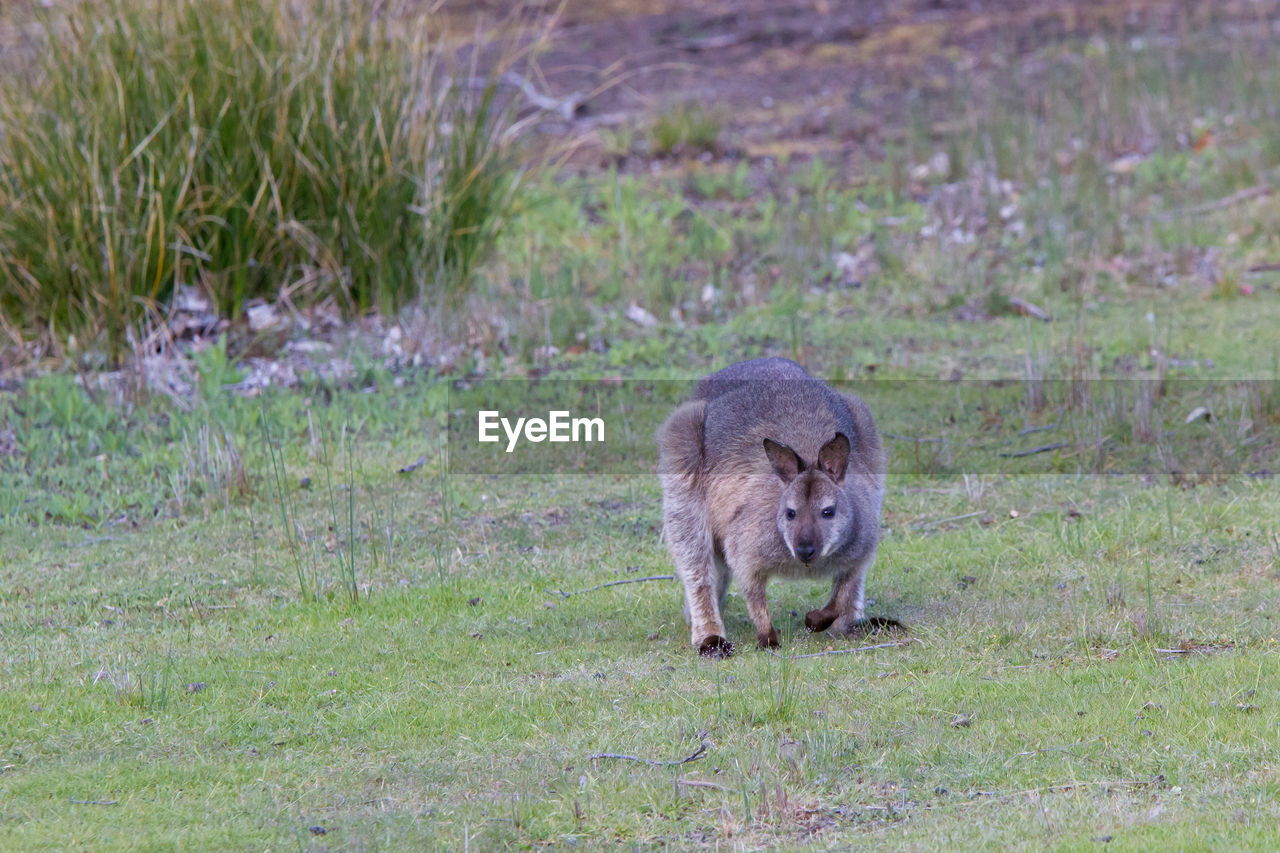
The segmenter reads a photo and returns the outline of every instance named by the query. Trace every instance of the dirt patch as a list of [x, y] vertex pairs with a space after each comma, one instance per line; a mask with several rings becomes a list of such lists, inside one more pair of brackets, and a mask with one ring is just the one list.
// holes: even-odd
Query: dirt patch
[[[719, 116], [736, 152], [748, 156], [878, 154], [901, 130], [915, 90], [947, 87], [987, 73], [1017, 73], [1010, 63], [1053, 42], [1096, 35], [1165, 34], [1176, 38], [1212, 25], [1272, 20], [1277, 3], [1145, 0], [1058, 2], [1054, 0], [920, 0], [890, 4], [871, 0], [721, 0], [709, 2], [642, 0], [574, 0], [556, 17], [554, 5], [522, 7], [516, 17], [521, 23], [548, 32], [547, 46], [537, 57], [537, 84], [551, 99], [582, 93], [583, 101], [571, 129], [585, 133], [573, 162], [585, 166], [615, 162], [619, 154], [592, 132], [604, 128], [640, 124], [680, 102], [695, 101]], [[442, 9], [456, 32], [480, 19], [512, 19], [510, 3], [453, 1]]]

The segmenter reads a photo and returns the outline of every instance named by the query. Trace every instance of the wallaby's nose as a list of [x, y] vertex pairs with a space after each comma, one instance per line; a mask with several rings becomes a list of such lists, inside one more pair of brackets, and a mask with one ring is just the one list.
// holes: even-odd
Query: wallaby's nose
[[816, 549], [812, 545], [806, 544], [798, 544], [796, 547], [796, 556], [803, 562], [808, 563], [812, 561], [816, 553]]

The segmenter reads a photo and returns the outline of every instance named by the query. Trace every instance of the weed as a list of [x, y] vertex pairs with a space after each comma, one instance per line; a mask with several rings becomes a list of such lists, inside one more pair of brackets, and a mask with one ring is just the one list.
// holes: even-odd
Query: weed
[[709, 200], [728, 200], [740, 203], [748, 200], [753, 191], [750, 181], [750, 164], [746, 161], [741, 161], [729, 171], [711, 170], [707, 171], [695, 170], [690, 174], [690, 187], [693, 194], [699, 198]]
[[261, 416], [260, 423], [263, 441], [270, 461], [275, 500], [280, 513], [282, 529], [293, 565], [300, 596], [304, 600], [315, 600], [319, 594], [319, 579], [314, 559], [311, 563], [310, 570], [306, 567], [304, 548], [306, 541], [305, 533], [296, 520], [297, 514], [294, 504], [283, 451], [278, 441], [272, 434], [267, 412], [266, 393], [261, 396]]
[[181, 464], [167, 475], [175, 506], [175, 513], [182, 514], [189, 500], [206, 496], [220, 496], [225, 510], [233, 499], [244, 500], [251, 495], [249, 477], [244, 462], [233, 437], [212, 423], [200, 425], [192, 439], [184, 429], [181, 445]]
[[685, 103], [660, 116], [651, 128], [650, 135], [652, 150], [656, 155], [694, 154], [706, 151], [714, 151], [718, 145], [721, 128], [721, 122], [715, 115], [696, 104]]
[[92, 677], [92, 685], [104, 683], [110, 686], [114, 700], [123, 705], [154, 712], [163, 712], [169, 706], [171, 683], [171, 665], [166, 665], [159, 671], [150, 671], [134, 666], [125, 658], [105, 662]]
[[[344, 590], [352, 604], [358, 603], [359, 593], [356, 565], [356, 553], [357, 531], [355, 521], [355, 492], [354, 469], [348, 444], [346, 424], [341, 431], [340, 448], [345, 457], [347, 480], [345, 484], [346, 498], [346, 512], [344, 524], [336, 504], [331, 472], [332, 464], [329, 456], [327, 440], [322, 439], [323, 461], [330, 513], [330, 530], [335, 540], [333, 548], [338, 557], [340, 574]], [[345, 531], [345, 541], [342, 535]]]
[[199, 390], [203, 399], [208, 403], [220, 398], [225, 387], [237, 383], [244, 374], [236, 368], [228, 352], [228, 337], [224, 334], [205, 348], [192, 354], [192, 363], [199, 385]]

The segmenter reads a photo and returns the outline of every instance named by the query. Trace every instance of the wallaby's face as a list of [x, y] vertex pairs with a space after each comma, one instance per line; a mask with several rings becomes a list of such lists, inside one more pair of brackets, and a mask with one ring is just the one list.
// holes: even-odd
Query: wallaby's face
[[842, 488], [850, 450], [849, 440], [839, 433], [821, 449], [816, 465], [807, 464], [788, 447], [766, 439], [764, 443], [766, 454], [784, 485], [777, 510], [777, 527], [790, 553], [802, 563], [809, 564], [827, 556], [853, 538], [856, 522], [856, 511], [853, 500]]

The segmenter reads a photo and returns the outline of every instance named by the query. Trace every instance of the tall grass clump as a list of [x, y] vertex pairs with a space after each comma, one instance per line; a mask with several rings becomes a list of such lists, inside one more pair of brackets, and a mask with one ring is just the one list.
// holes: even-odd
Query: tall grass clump
[[236, 316], [247, 298], [287, 296], [294, 304], [334, 297], [350, 311], [393, 310], [420, 296], [458, 296], [515, 206], [518, 175], [504, 114], [495, 104], [495, 85], [448, 72], [422, 18], [387, 21], [371, 5], [335, 0], [109, 0], [79, 4], [45, 20], [46, 49], [30, 72], [0, 80], [0, 315], [8, 314], [27, 334], [42, 333], [57, 347], [71, 338], [114, 359], [124, 351], [131, 327], [160, 313], [178, 283], [205, 289], [225, 315]]

